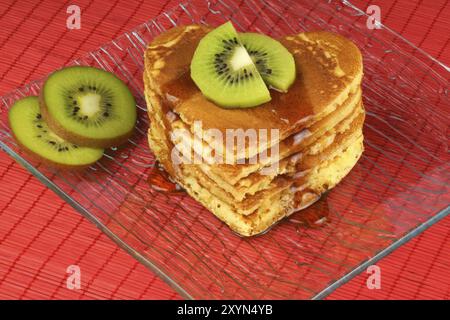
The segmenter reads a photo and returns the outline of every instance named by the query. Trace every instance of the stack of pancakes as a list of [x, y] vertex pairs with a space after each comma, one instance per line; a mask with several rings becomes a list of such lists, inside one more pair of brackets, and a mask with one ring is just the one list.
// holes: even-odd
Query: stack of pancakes
[[[296, 63], [297, 79], [286, 94], [271, 90], [272, 101], [254, 108], [242, 109], [223, 109], [205, 98], [190, 77], [190, 65], [193, 54], [201, 38], [212, 29], [205, 26], [192, 25], [174, 28], [156, 38], [146, 49], [144, 79], [148, 113], [151, 121], [148, 134], [150, 146], [161, 164], [171, 177], [196, 199], [239, 234], [249, 236], [263, 232], [280, 219], [315, 202], [326, 191], [332, 188], [346, 176], [359, 159], [363, 151], [363, 137], [362, 130], [365, 114], [361, 99], [362, 59], [359, 49], [349, 40], [333, 33], [323, 32], [309, 32], [283, 38], [279, 40], [293, 55]], [[259, 143], [230, 144], [205, 134], [210, 128], [226, 137], [229, 129], [257, 132]], [[192, 152], [194, 161], [175, 161], [174, 155], [184, 148], [186, 153]], [[211, 155], [229, 155], [226, 164], [211, 160]], [[262, 133], [267, 133], [265, 141]]]

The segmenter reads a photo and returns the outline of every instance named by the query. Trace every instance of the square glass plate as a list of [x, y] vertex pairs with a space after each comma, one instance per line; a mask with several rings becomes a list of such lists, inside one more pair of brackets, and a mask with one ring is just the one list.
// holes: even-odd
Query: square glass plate
[[[3, 149], [137, 259], [154, 271], [185, 297], [198, 299], [211, 298], [235, 299], [258, 298], [321, 298], [449, 213], [449, 179], [448, 131], [450, 105], [448, 92], [449, 68], [433, 58], [381, 24], [379, 29], [369, 30], [366, 25], [367, 15], [347, 1], [223, 0], [192, 0], [183, 3], [77, 60], [73, 64], [91, 65], [113, 72], [127, 83], [136, 97], [140, 113], [135, 134], [125, 147], [108, 149], [101, 161], [82, 172], [63, 172], [46, 167], [33, 161], [23, 154], [11, 137], [7, 121], [7, 110], [18, 98], [38, 94], [43, 81], [35, 81], [3, 97], [0, 112], [0, 145]], [[304, 226], [305, 212], [299, 212], [284, 220], [266, 234], [251, 238], [240, 238], [214, 216], [186, 194], [157, 192], [150, 188], [147, 180], [155, 164], [155, 159], [148, 147], [146, 133], [148, 126], [142, 83], [143, 53], [147, 44], [157, 35], [175, 25], [198, 23], [217, 25], [231, 19], [240, 30], [263, 32], [275, 37], [310, 30], [323, 29], [339, 33], [353, 40], [363, 52], [365, 73], [363, 91], [367, 116], [364, 130], [366, 152], [352, 172], [315, 207], [307, 210], [321, 211], [328, 214], [327, 221], [317, 228]]]

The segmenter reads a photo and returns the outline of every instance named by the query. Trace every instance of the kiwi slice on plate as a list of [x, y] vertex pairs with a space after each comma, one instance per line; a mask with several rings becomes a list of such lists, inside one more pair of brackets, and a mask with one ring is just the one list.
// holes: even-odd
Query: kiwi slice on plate
[[280, 91], [286, 92], [290, 86], [295, 81], [296, 75], [296, 70], [294, 58], [290, 52], [278, 41], [266, 35], [254, 33], [240, 33], [239, 37], [243, 45], [253, 60], [259, 72], [264, 80], [270, 87]]
[[128, 88], [121, 80], [111, 73], [96, 68], [85, 66], [74, 66], [61, 69], [51, 74], [47, 79], [41, 91], [40, 100], [42, 114], [49, 127], [61, 137], [78, 145], [99, 148], [105, 148], [122, 144], [132, 135], [137, 117], [136, 104], [133, 96]]
[[10, 109], [8, 115], [9, 123], [15, 138], [18, 143], [26, 152], [31, 154], [35, 158], [45, 163], [59, 167], [68, 168], [82, 168], [91, 165], [102, 157], [103, 153], [103, 149], [99, 149], [82, 147], [67, 141], [55, 134], [47, 125], [43, 119], [40, 110], [38, 97], [32, 96], [17, 101]]
[[194, 54], [191, 64], [191, 77], [196, 84], [205, 96], [220, 106], [228, 108], [251, 107], [270, 101], [271, 97], [269, 91], [251, 58], [240, 41], [238, 35], [231, 22], [227, 22], [207, 34], [199, 43]]

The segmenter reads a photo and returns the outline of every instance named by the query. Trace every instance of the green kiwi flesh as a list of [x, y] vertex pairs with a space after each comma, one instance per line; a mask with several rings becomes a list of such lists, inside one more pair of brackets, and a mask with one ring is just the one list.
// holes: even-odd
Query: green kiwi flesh
[[40, 98], [42, 114], [49, 127], [60, 136], [65, 139], [82, 146], [104, 148], [118, 145], [126, 141], [133, 132], [137, 117], [136, 104], [133, 96], [128, 88], [121, 80], [111, 73], [93, 67], [83, 66], [74, 66], [61, 69], [51, 74], [44, 84]]
[[227, 22], [210, 32], [200, 40], [193, 57], [191, 64], [191, 77], [204, 95], [205, 96], [220, 106], [227, 108], [244, 108], [256, 106], [271, 100], [269, 91], [255, 65], [240, 41], [238, 35], [231, 22]]
[[280, 91], [286, 92], [290, 86], [295, 81], [296, 75], [296, 70], [294, 58], [290, 52], [279, 42], [266, 35], [254, 33], [240, 33], [239, 38], [253, 60], [259, 72], [266, 83], [270, 87]]
[[9, 123], [14, 136], [20, 146], [37, 159], [45, 163], [59, 167], [70, 168], [77, 168], [89, 166], [101, 158], [103, 154], [103, 149], [99, 149], [82, 147], [67, 141], [58, 136], [48, 127], [41, 114], [40, 110], [38, 97], [32, 96], [17, 101], [10, 109], [8, 115]]

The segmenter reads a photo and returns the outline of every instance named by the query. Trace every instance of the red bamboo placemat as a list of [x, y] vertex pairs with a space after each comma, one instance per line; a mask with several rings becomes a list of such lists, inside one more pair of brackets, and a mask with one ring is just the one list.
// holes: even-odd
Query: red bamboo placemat
[[[4, 152], [0, 152], [0, 299], [37, 299], [41, 298], [74, 299], [82, 298], [89, 299], [167, 299], [180, 298], [169, 286], [119, 248], [90, 223], [12, 160]], [[73, 2], [67, 1], [34, 1], [1, 1], [0, 6], [0, 95], [33, 79], [38, 79], [54, 69], [95, 48], [136, 25], [156, 16], [161, 12], [175, 5], [179, 1], [77, 1], [83, 13], [81, 30], [70, 30], [66, 29], [67, 7]], [[369, 291], [366, 286], [367, 274], [361, 274], [332, 294], [329, 299], [377, 299], [450, 298], [450, 280], [447, 273], [450, 268], [450, 216], [431, 228], [378, 263], [382, 273], [382, 289]], [[446, 0], [436, 1], [383, 1], [370, 1], [381, 7], [382, 22], [401, 34], [415, 44], [445, 63], [450, 65], [449, 38], [450, 5]], [[73, 264], [80, 266], [82, 273], [82, 290], [70, 290], [66, 288], [66, 268]], [[355, 4], [364, 10], [369, 2], [354, 0]]]

